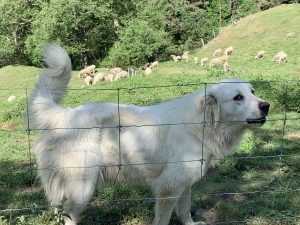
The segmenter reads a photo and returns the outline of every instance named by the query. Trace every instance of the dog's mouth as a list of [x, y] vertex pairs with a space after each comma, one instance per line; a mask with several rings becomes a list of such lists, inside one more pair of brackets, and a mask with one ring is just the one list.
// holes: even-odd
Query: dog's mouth
[[254, 124], [260, 125], [264, 124], [266, 122], [266, 118], [264, 117], [260, 117], [262, 118], [254, 119], [247, 119], [247, 123], [249, 124], [253, 124], [256, 125]]

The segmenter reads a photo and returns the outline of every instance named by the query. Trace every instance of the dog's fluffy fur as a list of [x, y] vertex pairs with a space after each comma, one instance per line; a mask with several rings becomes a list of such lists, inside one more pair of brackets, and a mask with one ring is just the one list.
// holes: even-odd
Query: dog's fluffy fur
[[56, 45], [49, 45], [45, 50], [43, 57], [45, 68], [41, 74], [30, 99], [29, 114], [30, 128], [41, 129], [41, 134], [35, 145], [39, 174], [47, 196], [52, 205], [58, 205], [66, 198], [65, 212], [71, 217], [65, 219], [65, 225], [73, 225], [77, 224], [80, 214], [85, 208], [89, 201], [97, 184], [111, 183], [116, 180], [133, 183], [143, 183], [150, 186], [156, 198], [154, 225], [168, 225], [173, 209], [184, 225], [191, 225], [202, 224], [193, 221], [190, 214], [191, 200], [191, 185], [203, 175], [208, 167], [231, 152], [233, 147], [238, 144], [245, 130], [252, 126], [259, 126], [265, 122], [265, 117], [268, 112], [269, 104], [255, 96], [252, 92], [252, 85], [238, 80], [226, 80], [199, 90], [194, 93], [161, 104], [143, 107], [132, 105], [119, 105], [110, 103], [102, 104], [88, 104], [73, 108], [64, 108], [58, 104], [64, 96], [71, 74], [71, 61], [64, 49]]

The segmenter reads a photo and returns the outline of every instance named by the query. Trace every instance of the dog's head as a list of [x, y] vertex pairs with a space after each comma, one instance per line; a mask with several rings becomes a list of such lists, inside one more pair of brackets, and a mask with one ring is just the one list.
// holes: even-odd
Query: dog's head
[[238, 80], [223, 80], [218, 83], [212, 86], [208, 86], [204, 96], [200, 101], [201, 109], [205, 108], [205, 120], [214, 123], [218, 122], [225, 123], [233, 123], [252, 126], [260, 126], [264, 124], [269, 111], [270, 104], [264, 100], [261, 99], [255, 95], [252, 85], [244, 81]]

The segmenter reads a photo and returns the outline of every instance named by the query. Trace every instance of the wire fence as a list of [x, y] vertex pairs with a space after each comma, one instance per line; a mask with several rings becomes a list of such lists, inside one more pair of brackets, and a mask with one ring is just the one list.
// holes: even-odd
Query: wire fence
[[[24, 184], [31, 189], [27, 192], [31, 195], [25, 201], [22, 207], [7, 203], [0, 203], [0, 223], [6, 220], [7, 224], [16, 224], [21, 215], [31, 215], [34, 219], [42, 211], [61, 207], [61, 205], [53, 206], [49, 206], [41, 196], [37, 199], [37, 194], [42, 192], [36, 188], [41, 185], [37, 182], [36, 175], [38, 171], [49, 170], [64, 170], [68, 169], [72, 170], [79, 169], [102, 168], [100, 169], [116, 168], [116, 182], [119, 175], [120, 171], [127, 167], [134, 167], [172, 165], [199, 163], [204, 187], [206, 180], [204, 163], [209, 160], [220, 163], [224, 158], [215, 157], [210, 159], [204, 157], [203, 150], [205, 147], [202, 141], [201, 152], [201, 157], [188, 160], [180, 160], [170, 161], [166, 160], [158, 161], [142, 161], [127, 163], [122, 162], [122, 140], [121, 135], [124, 128], [136, 128], [143, 129], [151, 127], [171, 127], [175, 126], [179, 129], [188, 126], [203, 126], [202, 139], [205, 140], [205, 128], [212, 122], [206, 121], [205, 116], [203, 122], [197, 122], [193, 121], [185, 122], [180, 121], [172, 123], [168, 123], [122, 124], [120, 107], [122, 103], [122, 93], [126, 93], [127, 97], [132, 95], [137, 96], [139, 90], [164, 89], [168, 89], [173, 88], [177, 89], [177, 95], [183, 95], [201, 87], [206, 90], [207, 86], [214, 83], [206, 82], [202, 83], [191, 83], [187, 84], [179, 83], [172, 85], [164, 85], [142, 86], [126, 88], [103, 88], [81, 89], [68, 89], [68, 91], [101, 93], [108, 91], [114, 93], [110, 96], [116, 100], [118, 120], [116, 124], [107, 126], [75, 127], [57, 127], [49, 129], [33, 129], [29, 127], [30, 122], [27, 116], [26, 121], [27, 127], [24, 128], [19, 126], [11, 128], [0, 127], [0, 140], [5, 138], [4, 133], [8, 135], [18, 133], [22, 135], [23, 148], [27, 150], [27, 156], [23, 167], [12, 167], [8, 166], [0, 169], [2, 175], [2, 179], [9, 177], [13, 174], [19, 174], [29, 176], [29, 183]], [[109, 129], [118, 131], [118, 162], [105, 165], [95, 163], [84, 167], [78, 166], [42, 168], [37, 168], [33, 154], [33, 141], [36, 137], [38, 132], [68, 130], [105, 130]], [[228, 158], [239, 161], [248, 160], [263, 163], [268, 160], [273, 160], [272, 163], [280, 163], [284, 160], [288, 160], [292, 159], [299, 162], [300, 152], [294, 149], [300, 146], [300, 123], [298, 124], [300, 117], [299, 113], [295, 113], [289, 114], [290, 104], [289, 100], [296, 95], [291, 96], [290, 89], [298, 89], [292, 93], [299, 93], [299, 80], [293, 80], [277, 81], [256, 81], [251, 83], [258, 84], [277, 84], [281, 85], [284, 101], [281, 102], [281, 109], [277, 109], [277, 115], [267, 119], [267, 123], [272, 124], [269, 129], [278, 131], [276, 137], [270, 132], [269, 138], [276, 138], [277, 142], [276, 151], [269, 151], [267, 152], [257, 151], [247, 154], [234, 154]], [[296, 200], [300, 198], [299, 192], [300, 188], [296, 182], [292, 185], [285, 184], [275, 188], [267, 187], [237, 191], [227, 190], [224, 187], [222, 192], [203, 191], [199, 192], [196, 187], [192, 196], [170, 196], [165, 198], [177, 199], [183, 197], [200, 200], [209, 196], [219, 198], [231, 196], [275, 195], [284, 194], [293, 195]], [[118, 216], [113, 215], [109, 215], [105, 218], [89, 216], [84, 224], [132, 224], [124, 222], [123, 208], [128, 208], [131, 202], [146, 202], [146, 205], [152, 206], [155, 201], [162, 198], [151, 197], [148, 192], [144, 197], [143, 195], [132, 197], [119, 197], [115, 199], [95, 198], [87, 205], [95, 207], [111, 206], [116, 203], [121, 204]], [[208, 221], [207, 224], [300, 224], [300, 214], [292, 212], [288, 215], [282, 214], [279, 218], [268, 213], [262, 218], [255, 216], [249, 216], [241, 220], [232, 219]], [[291, 141], [287, 136], [287, 129], [296, 135], [296, 140], [293, 146], [293, 151], [286, 151], [286, 145]], [[13, 184], [7, 185], [4, 179], [0, 185], [0, 192], [5, 193], [6, 189], [13, 188], [18, 192], [19, 187]], [[28, 113], [29, 108], [28, 97], [31, 90], [27, 88], [25, 89], [12, 88], [11, 90], [24, 90], [26, 98], [26, 110]], [[242, 123], [245, 121], [220, 121], [217, 123]], [[136, 103], [134, 99], [125, 99], [125, 103], [132, 101]], [[151, 96], [153, 103], [156, 103], [155, 96]], [[0, 92], [9, 90], [11, 89], [0, 89]], [[268, 134], [268, 129], [264, 129], [264, 133]], [[6, 141], [17, 141], [10, 138]], [[148, 91], [144, 96], [149, 97]], [[89, 151], [89, 149], [84, 149], [81, 151]], [[14, 201], [12, 198], [6, 201]], [[145, 224], [143, 222], [135, 224]], [[296, 207], [291, 204], [290, 207]], [[178, 224], [174, 222], [171, 224]]]

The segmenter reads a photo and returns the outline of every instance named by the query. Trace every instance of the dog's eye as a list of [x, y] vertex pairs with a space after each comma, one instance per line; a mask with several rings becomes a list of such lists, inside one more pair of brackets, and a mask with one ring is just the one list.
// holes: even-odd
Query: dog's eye
[[240, 95], [236, 95], [233, 99], [235, 101], [240, 101], [244, 99], [244, 97], [243, 96], [239, 94]]

